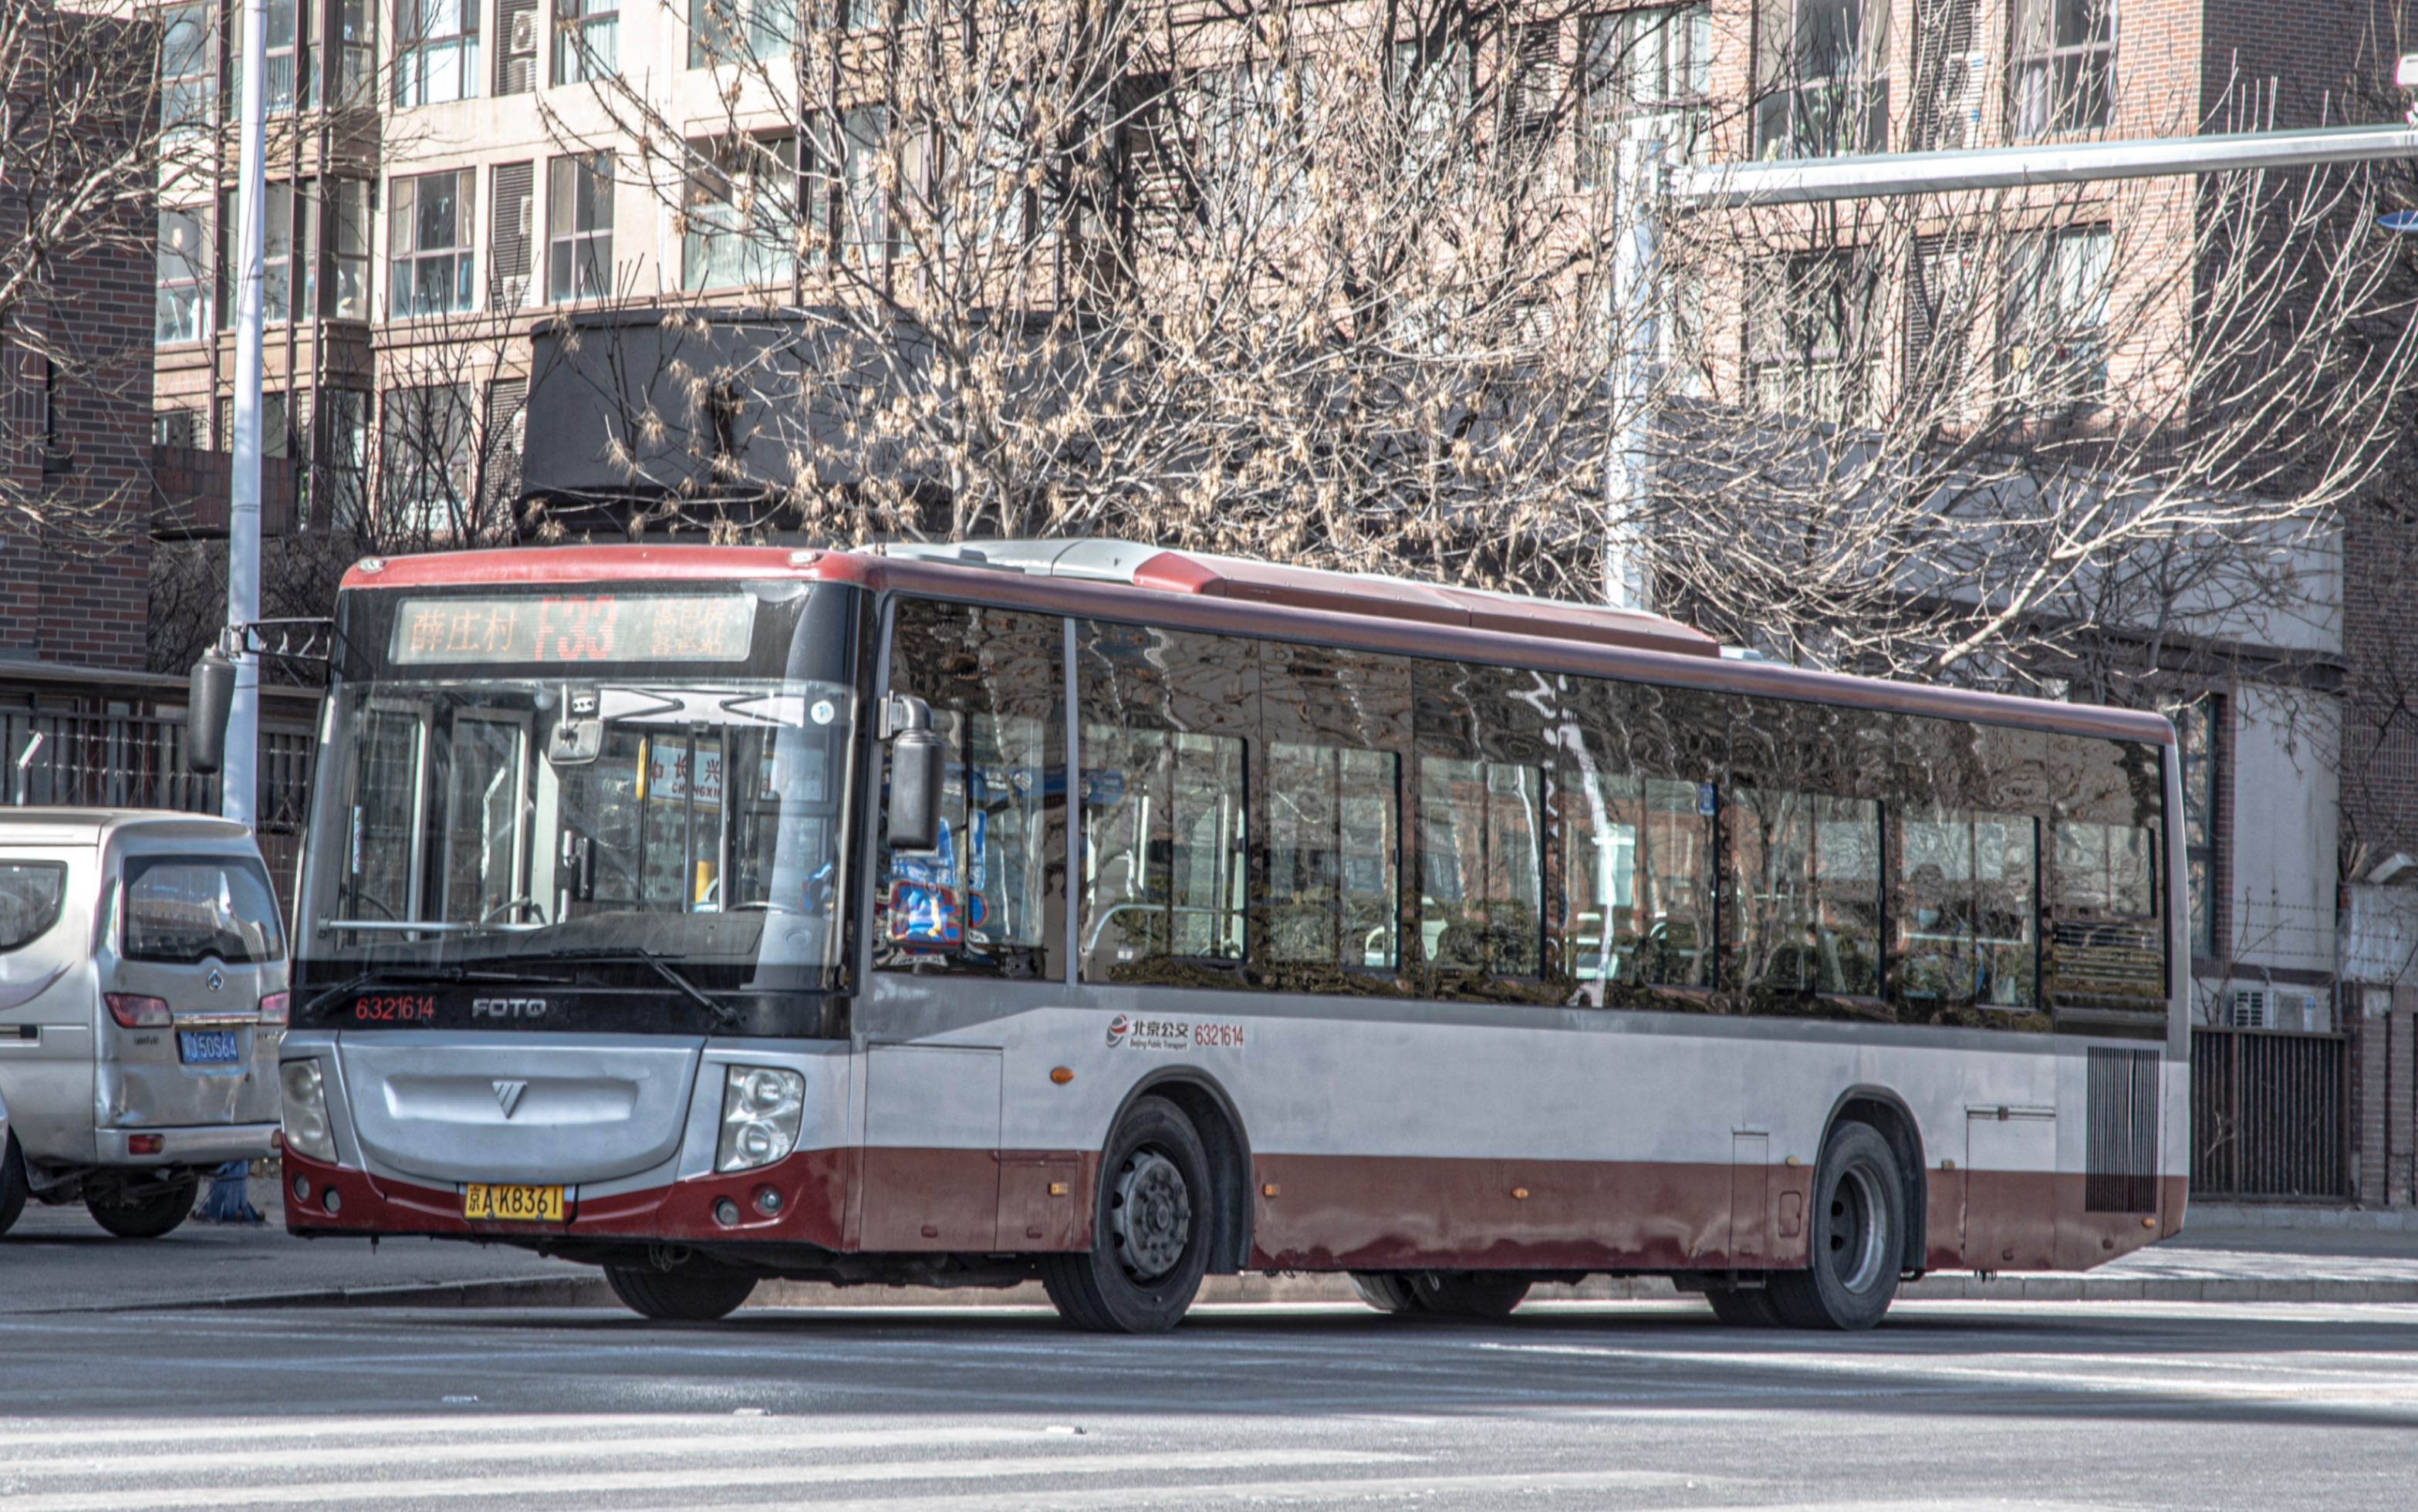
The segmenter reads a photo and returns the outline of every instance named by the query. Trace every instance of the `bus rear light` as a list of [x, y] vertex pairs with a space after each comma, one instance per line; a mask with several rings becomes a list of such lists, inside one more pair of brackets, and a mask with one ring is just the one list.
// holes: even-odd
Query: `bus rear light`
[[283, 1125], [286, 1146], [303, 1156], [328, 1163], [334, 1162], [335, 1153], [328, 1115], [323, 1077], [317, 1061], [305, 1059], [283, 1062], [280, 1067], [280, 1079], [283, 1096]]
[[803, 1077], [797, 1072], [769, 1067], [731, 1066], [727, 1068], [725, 1104], [714, 1168], [719, 1174], [761, 1168], [787, 1157], [796, 1148], [803, 1119]]
[[283, 991], [264, 994], [260, 1000], [258, 1014], [259, 1022], [262, 1026], [284, 1027], [289, 1021], [289, 993]]
[[156, 997], [121, 993], [106, 993], [105, 1001], [112, 1017], [118, 1026], [129, 1029], [169, 1027], [174, 1019], [167, 1000]]

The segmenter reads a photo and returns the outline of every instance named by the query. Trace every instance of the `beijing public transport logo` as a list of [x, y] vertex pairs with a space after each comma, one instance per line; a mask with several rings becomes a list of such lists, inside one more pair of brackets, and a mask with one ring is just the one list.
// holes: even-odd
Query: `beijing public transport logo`
[[1108, 1046], [1151, 1050], [1240, 1049], [1245, 1044], [1245, 1026], [1239, 1023], [1181, 1020], [1135, 1019], [1120, 1013], [1110, 1021], [1106, 1033]]

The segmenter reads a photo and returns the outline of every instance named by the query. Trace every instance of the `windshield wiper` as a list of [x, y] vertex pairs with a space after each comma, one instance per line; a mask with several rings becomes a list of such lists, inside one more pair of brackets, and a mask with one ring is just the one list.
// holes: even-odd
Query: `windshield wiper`
[[432, 982], [457, 984], [475, 982], [527, 985], [549, 980], [533, 974], [504, 971], [476, 970], [461, 966], [437, 966], [387, 965], [365, 970], [339, 984], [323, 990], [303, 1004], [300, 1013], [306, 1016], [329, 1001], [365, 987], [389, 984], [415, 985]]
[[666, 982], [710, 1012], [723, 1030], [737, 1030], [743, 1021], [738, 1012], [709, 995], [666, 960], [662, 954], [644, 947], [568, 947], [535, 953], [513, 953], [507, 959], [553, 961], [586, 964], [645, 964]]

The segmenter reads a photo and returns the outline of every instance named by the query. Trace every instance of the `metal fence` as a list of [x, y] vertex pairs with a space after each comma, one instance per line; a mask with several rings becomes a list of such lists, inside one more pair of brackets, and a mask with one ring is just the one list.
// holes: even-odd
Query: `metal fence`
[[2246, 1199], [2347, 1199], [2350, 1195], [2348, 1035], [2196, 1027], [2192, 1036], [2193, 1151], [2191, 1191], [2195, 1197]]
[[[181, 718], [121, 714], [89, 714], [11, 711], [0, 715], [0, 794], [15, 803], [163, 808], [209, 814], [219, 811], [220, 779], [192, 772], [184, 760], [186, 735]], [[302, 839], [314, 738], [309, 731], [264, 727], [260, 736], [256, 834], [281, 898], [290, 887]]]

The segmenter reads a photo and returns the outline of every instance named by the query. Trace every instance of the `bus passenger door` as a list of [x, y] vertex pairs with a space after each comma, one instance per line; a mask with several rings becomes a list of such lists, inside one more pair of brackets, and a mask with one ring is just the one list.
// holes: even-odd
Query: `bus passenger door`
[[2057, 1112], [2053, 1107], [1968, 1106], [1965, 1171], [1966, 1213], [1964, 1256], [1966, 1264], [1980, 1271], [2048, 1268], [2055, 1262], [2057, 1209]]
[[997, 1247], [1002, 1093], [1001, 1050], [989, 1046], [875, 1045], [868, 1049], [859, 1249], [865, 1251], [988, 1251]]

